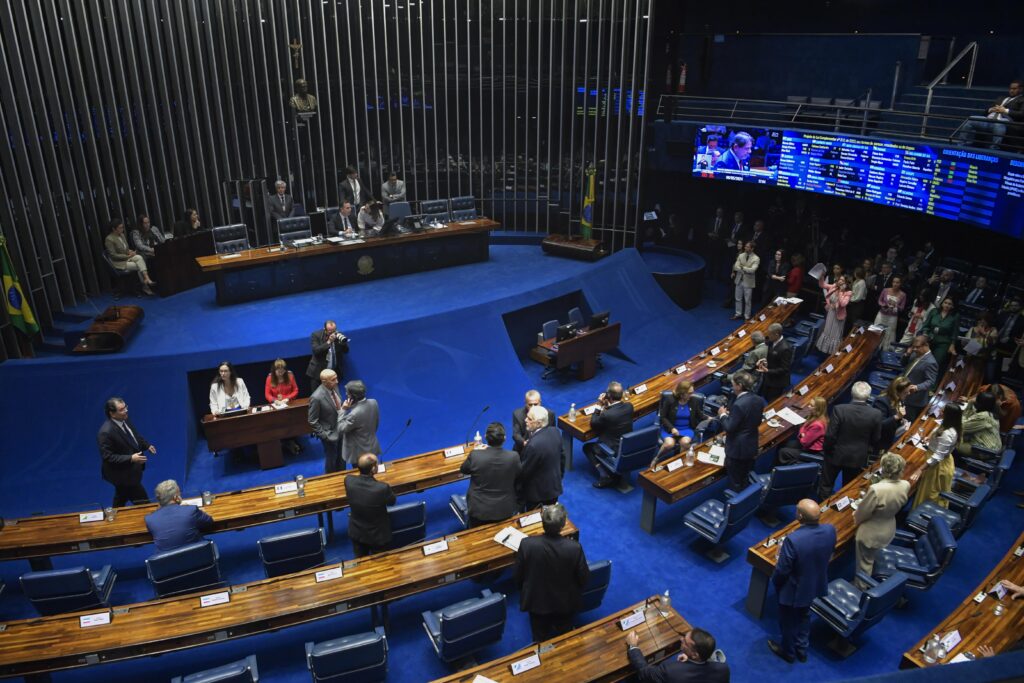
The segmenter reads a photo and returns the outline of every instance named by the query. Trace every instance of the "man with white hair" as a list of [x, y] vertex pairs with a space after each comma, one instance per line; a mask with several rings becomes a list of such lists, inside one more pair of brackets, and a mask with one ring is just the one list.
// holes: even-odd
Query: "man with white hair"
[[868, 383], [860, 381], [853, 384], [851, 391], [851, 403], [834, 407], [824, 439], [824, 464], [819, 490], [819, 500], [824, 500], [831, 495], [839, 472], [843, 473], [843, 486], [856, 479], [867, 465], [870, 454], [877, 454], [881, 436], [882, 414], [867, 403], [872, 390]]
[[291, 217], [294, 210], [294, 201], [290, 194], [286, 194], [287, 184], [282, 180], [278, 180], [275, 184], [275, 194], [269, 196], [267, 200], [268, 210], [272, 220], [276, 220]]
[[145, 517], [145, 523], [158, 551], [168, 551], [204, 540], [201, 534], [212, 526], [214, 520], [196, 505], [183, 505], [179, 485], [173, 480], [165, 480], [156, 486], [155, 495], [160, 507]]
[[562, 492], [562, 447], [560, 434], [556, 426], [549, 422], [549, 411], [540, 405], [529, 408], [526, 417], [527, 442], [521, 454], [521, 468], [519, 484], [518, 499], [524, 510], [530, 510], [543, 505], [555, 504]]
[[[513, 450], [521, 454], [527, 437], [526, 418], [527, 411], [532, 407], [542, 405], [541, 393], [533, 388], [525, 393], [525, 405], [514, 410], [512, 415], [513, 437]], [[554, 412], [549, 409], [545, 409], [548, 414], [548, 424], [552, 425], [556, 424], [556, 418]]]
[[310, 396], [307, 412], [307, 420], [314, 434], [321, 442], [324, 454], [325, 474], [346, 469], [341, 453], [343, 438], [338, 428], [339, 416], [343, 408], [343, 403], [338, 392], [339, 379], [335, 370], [325, 369], [319, 373], [320, 384]]

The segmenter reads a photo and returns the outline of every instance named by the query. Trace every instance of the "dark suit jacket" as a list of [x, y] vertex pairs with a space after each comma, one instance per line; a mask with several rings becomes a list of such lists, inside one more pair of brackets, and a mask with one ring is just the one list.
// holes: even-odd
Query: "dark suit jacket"
[[557, 499], [562, 493], [561, 451], [562, 449], [561, 438], [557, 427], [550, 425], [534, 432], [520, 455], [521, 463], [519, 490], [519, 498], [521, 502], [530, 503]]
[[1016, 314], [1015, 318], [1010, 324], [1009, 333], [1005, 342], [1003, 341], [1002, 334], [1003, 329], [1009, 320], [1010, 316], [1008, 312], [999, 317], [997, 325], [1000, 334], [1000, 338], [997, 342], [997, 347], [1005, 353], [1012, 353], [1016, 346], [1014, 340], [1024, 335], [1024, 311]]
[[743, 170], [744, 166], [734, 154], [731, 148], [730, 148], [721, 155], [715, 165], [715, 170]]
[[844, 468], [861, 468], [866, 467], [869, 455], [876, 452], [881, 438], [882, 414], [876, 409], [864, 403], [854, 402], [834, 407], [824, 439], [824, 453], [829, 462]]
[[[660, 419], [660, 425], [663, 430], [670, 433], [675, 426], [675, 419], [679, 406], [679, 402], [673, 394], [669, 394], [663, 398], [659, 409]], [[703, 400], [695, 393], [688, 401], [690, 412], [689, 425], [690, 429], [696, 430], [701, 421], [706, 417], [703, 411]]]
[[213, 522], [212, 518], [198, 507], [193, 505], [168, 504], [159, 508], [145, 517], [145, 525], [152, 536], [157, 550], [162, 551], [173, 550], [188, 544], [203, 541], [202, 531], [209, 529]]
[[744, 460], [755, 459], [759, 453], [758, 436], [758, 430], [767, 403], [762, 397], [750, 392], [746, 392], [734, 399], [728, 414], [720, 419], [727, 436], [725, 446], [726, 457], [738, 460]]
[[896, 409], [891, 403], [887, 395], [883, 394], [875, 399], [873, 406], [879, 412], [882, 417], [879, 440], [877, 445], [879, 449], [887, 448], [895, 441], [895, 434], [901, 423], [902, 419]]
[[676, 653], [657, 664], [648, 664], [640, 648], [628, 648], [628, 657], [631, 665], [637, 672], [636, 680], [642, 683], [729, 683], [730, 679], [729, 667], [726, 663], [714, 662], [705, 662], [699, 663], [691, 661], [680, 662]]
[[784, 337], [774, 344], [770, 344], [766, 356], [768, 370], [764, 374], [763, 387], [788, 387], [792, 381], [790, 375], [794, 351], [790, 342]]
[[987, 287], [981, 290], [974, 301], [969, 302], [967, 298], [974, 294], [976, 288], [972, 286], [963, 290], [962, 294], [958, 299], [959, 302], [980, 308], [987, 308], [992, 299], [991, 293], [991, 289]]
[[599, 437], [600, 442], [609, 447], [613, 452], [617, 450], [621, 437], [633, 430], [633, 418], [634, 408], [632, 404], [626, 401], [621, 401], [593, 415], [590, 426]]
[[361, 178], [358, 178], [360, 192], [358, 197], [355, 196], [353, 189], [347, 176], [340, 184], [340, 188], [342, 199], [351, 203], [355, 209], [356, 209], [372, 199], [371, 187]]
[[831, 524], [820, 524], [816, 526], [803, 525], [785, 538], [771, 579], [778, 592], [779, 604], [794, 607], [808, 607], [814, 599], [827, 594], [829, 562], [836, 543], [836, 530]]
[[938, 378], [938, 364], [934, 355], [929, 351], [928, 355], [915, 364], [912, 356], [908, 361], [908, 367], [913, 366], [910, 372], [905, 375], [910, 382], [918, 387], [918, 391], [911, 394], [904, 400], [904, 404], [909, 407], [919, 408], [924, 406], [928, 400], [928, 392], [933, 389]]
[[506, 519], [517, 512], [516, 484], [521, 472], [521, 463], [518, 453], [493, 446], [478, 450], [472, 450], [460, 467], [460, 472], [471, 476], [467, 497], [469, 513], [475, 519], [486, 521], [494, 521]]
[[287, 218], [292, 216], [294, 209], [294, 202], [292, 196], [288, 194], [284, 194], [284, 201], [283, 205], [277, 193], [275, 192], [267, 196], [266, 202], [269, 214], [273, 219]]
[[145, 451], [151, 445], [136, 429], [130, 420], [125, 421], [138, 442], [138, 448], [132, 443], [121, 428], [108, 418], [98, 431], [97, 440], [102, 462], [102, 478], [114, 485], [137, 484], [141, 482], [145, 464], [132, 462], [131, 457], [134, 453]]
[[350, 538], [360, 543], [378, 548], [389, 543], [392, 539], [390, 520], [386, 507], [395, 503], [396, 497], [390, 486], [386, 482], [377, 481], [372, 475], [350, 474], [345, 477], [346, 494], [350, 507], [348, 534]]
[[[312, 349], [312, 353], [306, 374], [310, 378], [319, 377], [320, 372], [327, 368], [327, 359], [330, 342], [325, 341], [328, 336], [323, 328], [311, 334], [310, 340]], [[348, 340], [346, 339], [341, 341], [334, 341], [337, 372], [339, 379], [342, 375], [341, 370], [342, 355], [349, 352]]]
[[[527, 432], [525, 423], [527, 410], [525, 405], [514, 410], [512, 416], [513, 438], [513, 450], [518, 453], [522, 452]], [[554, 412], [548, 408], [548, 424], [551, 426], [557, 426], [557, 418]]]
[[570, 538], [560, 536], [556, 537], [545, 535], [523, 538], [516, 556], [514, 575], [515, 584], [520, 588], [520, 609], [531, 614], [548, 615], [574, 615], [580, 609], [582, 592], [589, 578], [589, 566], [582, 548], [578, 542]]
[[[339, 212], [333, 215], [331, 220], [327, 225], [328, 236], [340, 236], [345, 230], [342, 214]], [[349, 228], [354, 231], [358, 230], [358, 220], [356, 212], [354, 210], [348, 217]]]

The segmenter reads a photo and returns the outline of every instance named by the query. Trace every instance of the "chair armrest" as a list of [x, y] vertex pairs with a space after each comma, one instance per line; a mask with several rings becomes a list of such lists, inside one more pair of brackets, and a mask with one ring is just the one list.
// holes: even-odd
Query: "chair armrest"
[[906, 529], [897, 529], [892, 542], [894, 545], [898, 545], [902, 547], [911, 547], [917, 540], [918, 536], [911, 531]]
[[856, 578], [871, 588], [878, 586], [880, 582], [875, 579], [871, 576], [861, 571], [856, 571]]
[[971, 445], [971, 452], [972, 456], [979, 455], [977, 456], [982, 456], [987, 460], [996, 461], [1000, 456], [1000, 452], [977, 445]]
[[940, 497], [948, 501], [953, 505], [955, 505], [960, 511], [966, 506], [967, 500], [966, 498], [960, 495], [950, 492], [942, 491], [944, 492], [940, 492]]
[[895, 568], [899, 571], [905, 572], [909, 575], [922, 577], [923, 576], [927, 576], [928, 572], [921, 569], [922, 568], [900, 562], [896, 562]]
[[963, 458], [962, 461], [965, 469], [978, 473], [991, 474], [994, 469], [995, 463], [990, 463], [972, 458]]

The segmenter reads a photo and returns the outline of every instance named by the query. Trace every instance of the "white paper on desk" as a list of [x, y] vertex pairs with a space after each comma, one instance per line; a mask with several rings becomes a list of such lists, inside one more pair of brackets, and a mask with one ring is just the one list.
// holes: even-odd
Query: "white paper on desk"
[[720, 353], [721, 351], [720, 347], [715, 346], [717, 347], [712, 348], [710, 352], [712, 356], [714, 356]]
[[97, 511], [84, 513], [79, 513], [79, 519], [80, 523], [86, 523], [102, 521], [104, 518], [104, 513], [101, 509], [101, 511]]
[[997, 600], [1002, 600], [1007, 593], [1006, 587], [1000, 582], [995, 584], [989, 592], [994, 595], [995, 595]]
[[223, 254], [218, 257], [223, 260], [224, 260], [236, 258], [239, 258], [243, 255], [238, 253], [234, 253], [232, 254]]
[[333, 237], [328, 237], [326, 241], [336, 244], [339, 244], [345, 241], [343, 238], [336, 236], [331, 236]]
[[596, 404], [587, 407], [582, 410], [585, 416], [590, 416], [597, 410], [598, 406]]
[[769, 420], [776, 416], [777, 412], [773, 409], [768, 409], [763, 415], [764, 418]]
[[718, 446], [713, 446], [710, 453], [703, 451], [699, 451], [697, 454], [697, 460], [703, 463], [720, 467], [724, 466], [725, 458], [724, 449]]
[[746, 330], [742, 329], [740, 329], [737, 333], [737, 337], [739, 338], [743, 338], [747, 334]]
[[789, 297], [787, 301], [791, 304], [798, 305], [802, 303], [803, 301], [804, 300], [798, 297]]
[[675, 371], [676, 374], [682, 374], [682, 373], [687, 371], [687, 367], [685, 364], [676, 368]]
[[968, 657], [967, 657], [965, 653], [961, 652], [956, 655], [951, 659], [950, 659], [948, 663], [955, 663], [966, 662], [973, 661]]
[[777, 412], [778, 416], [795, 426], [797, 426], [805, 422], [805, 419], [788, 407], [786, 407]]
[[951, 381], [946, 385], [945, 390], [950, 391], [950, 392], [955, 391], [956, 387], [956, 383], [955, 381]]
[[775, 299], [772, 304], [779, 305], [783, 305], [789, 303], [789, 301], [787, 297], [780, 296], [775, 298]]
[[869, 331], [878, 332], [880, 333], [885, 331], [884, 330], [885, 328], [881, 326], [872, 324], [868, 328]]
[[834, 365], [830, 363], [824, 368], [824, 370], [826, 374], [831, 373], [834, 369]]
[[497, 682], [489, 678], [479, 674], [470, 682], [473, 683], [497, 683]]
[[185, 499], [181, 500], [181, 505], [192, 505], [199, 508], [203, 507], [202, 496], [193, 498]]
[[297, 491], [297, 483], [293, 481], [277, 484], [275, 486], [275, 494], [279, 495], [284, 493], [295, 492]]
[[969, 355], [977, 355], [982, 348], [981, 344], [976, 341], [972, 339], [964, 347], [964, 352]]
[[449, 447], [444, 450], [444, 454], [445, 458], [461, 455], [466, 452], [464, 446], [459, 446]]
[[956, 629], [946, 634], [942, 639], [942, 642], [945, 646], [947, 652], [952, 650], [955, 646], [961, 642], [962, 637], [958, 630]]
[[807, 273], [810, 277], [816, 280], [820, 279], [825, 273], [827, 268], [824, 263], [819, 262], [811, 268], [811, 270]]
[[538, 654], [535, 653], [530, 656], [516, 662], [511, 663], [510, 666], [513, 676], [516, 676], [526, 671], [540, 666], [541, 662]]
[[504, 528], [495, 535], [493, 539], [496, 542], [517, 552], [519, 548], [520, 544], [523, 539], [527, 538], [527, 534], [510, 526]]
[[805, 385], [798, 390], [798, 392], [801, 396], [806, 395], [809, 391], [809, 386]]
[[525, 516], [519, 519], [519, 523], [520, 527], [524, 527], [533, 524], [542, 522], [541, 512], [536, 512]]
[[110, 624], [111, 619], [111, 614], [109, 610], [108, 611], [87, 615], [80, 616], [80, 628], [87, 628], [95, 626]]
[[383, 473], [387, 471], [387, 468], [385, 463], [378, 462], [376, 471], [379, 475], [379, 473]]

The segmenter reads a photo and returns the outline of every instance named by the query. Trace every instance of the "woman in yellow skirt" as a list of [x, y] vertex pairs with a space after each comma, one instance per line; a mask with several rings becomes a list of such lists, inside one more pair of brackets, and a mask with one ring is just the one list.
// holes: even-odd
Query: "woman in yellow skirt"
[[940, 496], [941, 492], [951, 491], [955, 468], [952, 452], [959, 440], [962, 429], [962, 412], [959, 405], [949, 402], [943, 409], [941, 426], [931, 434], [927, 448], [931, 453], [926, 462], [925, 469], [920, 479], [914, 503], [914, 508], [929, 499], [942, 507], [948, 507], [948, 502]]

